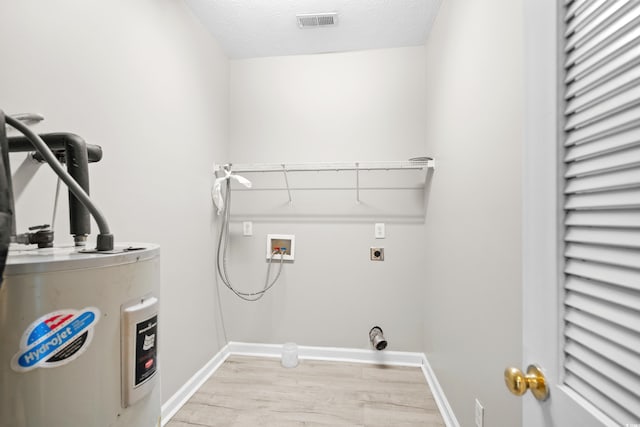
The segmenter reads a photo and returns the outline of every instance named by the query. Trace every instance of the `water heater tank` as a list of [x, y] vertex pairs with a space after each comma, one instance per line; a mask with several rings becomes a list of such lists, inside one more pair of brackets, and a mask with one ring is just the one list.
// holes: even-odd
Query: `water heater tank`
[[160, 403], [158, 349], [159, 247], [149, 244], [122, 245], [111, 253], [83, 253], [74, 248], [39, 249], [10, 252], [0, 292], [0, 427], [158, 427], [160, 422]]

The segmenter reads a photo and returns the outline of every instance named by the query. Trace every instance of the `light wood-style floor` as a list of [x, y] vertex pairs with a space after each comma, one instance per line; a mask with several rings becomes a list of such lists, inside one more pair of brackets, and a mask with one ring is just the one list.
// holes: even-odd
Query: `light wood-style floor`
[[278, 359], [237, 356], [231, 356], [169, 422], [166, 427], [263, 426], [283, 427], [296, 426], [415, 426], [441, 427], [445, 425], [421, 370], [413, 367], [389, 367], [365, 364], [301, 360], [297, 368], [282, 368]]

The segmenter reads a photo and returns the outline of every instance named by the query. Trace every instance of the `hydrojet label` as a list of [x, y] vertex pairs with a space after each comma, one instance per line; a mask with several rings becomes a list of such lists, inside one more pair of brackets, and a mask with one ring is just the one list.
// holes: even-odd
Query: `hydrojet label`
[[93, 336], [93, 330], [100, 318], [100, 311], [94, 307], [88, 307], [81, 310], [62, 310], [49, 313], [41, 317], [29, 325], [22, 337], [19, 350], [12, 359], [11, 364], [12, 369], [18, 372], [24, 372], [40, 367], [47, 368], [61, 366], [71, 362], [81, 355], [88, 347]]

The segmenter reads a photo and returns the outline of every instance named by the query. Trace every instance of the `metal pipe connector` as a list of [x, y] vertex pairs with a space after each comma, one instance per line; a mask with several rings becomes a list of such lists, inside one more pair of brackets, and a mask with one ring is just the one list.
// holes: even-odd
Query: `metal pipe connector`
[[384, 336], [381, 327], [375, 326], [370, 330], [369, 335], [370, 341], [373, 347], [378, 350], [384, 350], [387, 346], [387, 341]]

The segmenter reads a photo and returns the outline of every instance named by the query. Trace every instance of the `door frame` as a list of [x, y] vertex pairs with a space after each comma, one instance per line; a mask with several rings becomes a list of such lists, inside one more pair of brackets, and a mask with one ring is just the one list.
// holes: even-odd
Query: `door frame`
[[[553, 384], [549, 401], [541, 404], [528, 395], [523, 396], [523, 426], [530, 427], [544, 426], [549, 417], [546, 408], [555, 397], [555, 386], [559, 379], [560, 358], [550, 358], [545, 354], [548, 349], [549, 333], [553, 334], [552, 346], [555, 352], [560, 342], [560, 324], [559, 313], [560, 297], [557, 287], [559, 275], [559, 216], [560, 190], [557, 141], [558, 135], [557, 119], [559, 112], [558, 98], [559, 88], [558, 76], [559, 58], [558, 41], [557, 0], [524, 0], [524, 62], [525, 102], [523, 162], [522, 267], [523, 280], [522, 299], [523, 321], [522, 348], [522, 370], [531, 363], [540, 364], [548, 380]], [[544, 308], [530, 302], [544, 301]]]
[[564, 297], [562, 288], [558, 285], [564, 278], [562, 258], [563, 189], [561, 151], [558, 143], [563, 137], [560, 119], [563, 110], [560, 95], [563, 91], [560, 66], [563, 62], [561, 30], [562, 26], [562, 0], [523, 0], [524, 24], [525, 113], [524, 117], [522, 246], [522, 302], [523, 312], [522, 369], [531, 364], [540, 364], [550, 385], [550, 398], [544, 402], [539, 402], [529, 393], [523, 397], [522, 426], [527, 427], [543, 427], [573, 425], [588, 426], [617, 426], [610, 418], [563, 384], [562, 330]]

